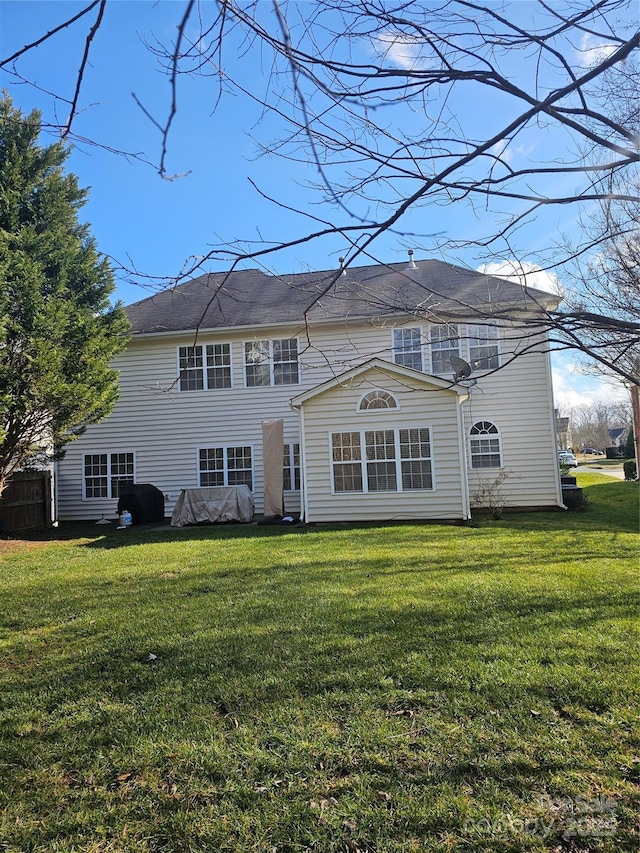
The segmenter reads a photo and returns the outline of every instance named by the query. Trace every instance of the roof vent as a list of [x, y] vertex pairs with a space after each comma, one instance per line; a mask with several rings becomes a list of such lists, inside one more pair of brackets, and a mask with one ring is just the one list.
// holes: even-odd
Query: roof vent
[[345, 258], [343, 257], [339, 257], [339, 261], [341, 270], [341, 274], [342, 276], [346, 276], [347, 275], [345, 267], [344, 268]]
[[413, 248], [408, 250], [409, 262], [407, 266], [407, 269], [417, 269], [417, 265], [413, 259], [414, 252]]

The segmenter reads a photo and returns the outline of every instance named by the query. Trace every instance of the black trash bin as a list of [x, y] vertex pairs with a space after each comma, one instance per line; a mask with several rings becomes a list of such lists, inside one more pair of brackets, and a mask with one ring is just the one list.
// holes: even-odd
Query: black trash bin
[[164, 495], [158, 488], [151, 484], [130, 484], [122, 487], [122, 491], [119, 497], [117, 510], [119, 514], [127, 509], [131, 513], [133, 525], [164, 521]]

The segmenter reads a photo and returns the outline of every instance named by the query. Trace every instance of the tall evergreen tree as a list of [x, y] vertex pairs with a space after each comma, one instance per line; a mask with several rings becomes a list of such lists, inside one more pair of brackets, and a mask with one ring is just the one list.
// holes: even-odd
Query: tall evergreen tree
[[10, 475], [37, 452], [66, 445], [85, 425], [99, 421], [111, 412], [118, 394], [117, 373], [110, 366], [111, 359], [127, 345], [127, 319], [121, 305], [110, 302], [114, 289], [113, 275], [107, 259], [100, 255], [87, 225], [79, 222], [77, 213], [86, 201], [87, 191], [79, 188], [77, 178], [63, 169], [70, 152], [62, 143], [40, 146], [40, 115], [36, 110], [26, 117], [14, 107], [9, 96], [0, 96], [0, 495]]

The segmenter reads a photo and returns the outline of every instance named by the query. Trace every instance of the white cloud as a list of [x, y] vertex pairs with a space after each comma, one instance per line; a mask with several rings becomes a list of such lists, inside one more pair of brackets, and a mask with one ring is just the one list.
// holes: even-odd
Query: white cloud
[[514, 154], [513, 150], [509, 148], [507, 140], [504, 139], [494, 145], [489, 149], [489, 153], [498, 159], [505, 163], [509, 163], [513, 160]]
[[552, 355], [552, 376], [555, 405], [563, 412], [582, 406], [587, 406], [597, 403], [613, 403], [622, 401], [627, 402], [629, 398], [628, 390], [619, 382], [612, 378], [595, 376], [584, 373], [584, 368], [579, 364], [568, 359], [567, 354], [557, 353]]
[[493, 263], [481, 265], [478, 269], [479, 272], [504, 278], [519, 283], [524, 286], [561, 296], [563, 295], [563, 289], [557, 277], [534, 264], [507, 259]]
[[378, 35], [374, 40], [374, 51], [395, 66], [408, 71], [429, 67], [431, 63], [424, 57], [419, 56], [423, 42], [408, 35], [389, 31]]
[[616, 45], [606, 43], [598, 39], [591, 34], [585, 33], [582, 37], [579, 48], [575, 51], [581, 64], [588, 67], [598, 64], [608, 58], [616, 49]]

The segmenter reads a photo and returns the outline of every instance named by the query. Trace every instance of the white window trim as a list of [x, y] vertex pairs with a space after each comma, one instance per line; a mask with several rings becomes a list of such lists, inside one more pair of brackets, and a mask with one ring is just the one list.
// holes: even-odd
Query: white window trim
[[[231, 390], [234, 386], [233, 375], [234, 377], [233, 364], [233, 344], [229, 341], [208, 341], [195, 344], [179, 344], [176, 348], [176, 371], [178, 392], [182, 394], [194, 394], [211, 391], [218, 392]], [[208, 379], [206, 346], [223, 346], [225, 345], [229, 347], [229, 354], [230, 386], [223, 388], [209, 387]], [[202, 349], [202, 359], [203, 365], [201, 369], [202, 373], [203, 389], [183, 390], [180, 385], [181, 379], [180, 354], [180, 349], [188, 347], [192, 348], [199, 347]]]
[[[432, 376], [445, 376], [454, 371], [452, 367], [443, 372], [437, 372], [434, 367], [432, 330], [437, 327], [439, 328], [443, 326], [451, 328], [454, 327], [457, 329], [457, 338], [458, 342], [457, 351], [452, 347], [445, 351], [452, 352], [459, 356], [463, 356], [463, 336], [461, 333], [461, 324], [457, 323], [433, 323], [429, 325], [428, 334], [429, 367]], [[443, 352], [446, 350], [438, 350], [438, 352]]]
[[[397, 356], [407, 352], [411, 353], [420, 352], [421, 372], [424, 372], [425, 366], [425, 340], [424, 327], [418, 323], [405, 326], [397, 326], [392, 329], [391, 334], [392, 339], [391, 343], [392, 361], [400, 366], [404, 366], [401, 362], [397, 361]], [[396, 347], [395, 340], [395, 333], [398, 331], [408, 331], [412, 329], [418, 329], [420, 336], [420, 344], [419, 348], [412, 350], [400, 349]]]
[[[299, 337], [295, 335], [294, 336], [278, 338], [258, 338], [242, 341], [243, 372], [244, 388], [249, 388], [286, 387], [296, 386], [301, 384], [300, 373], [300, 344]], [[296, 361], [298, 377], [297, 383], [283, 383], [276, 385], [275, 380], [274, 341], [295, 340], [297, 357]], [[250, 366], [246, 359], [247, 354], [246, 349], [246, 344], [254, 344], [260, 342], [266, 342], [269, 346], [269, 385], [249, 385], [247, 381], [247, 366]], [[293, 362], [281, 362], [289, 364]]]
[[[471, 366], [474, 372], [483, 373], [494, 371], [502, 366], [501, 333], [501, 326], [496, 323], [490, 322], [485, 323], [479, 323], [471, 324], [467, 323], [464, 330], [464, 349], [467, 361]], [[485, 368], [475, 367], [472, 361], [471, 350], [471, 335], [469, 330], [471, 326], [490, 327], [494, 328], [496, 334], [495, 343], [497, 350], [497, 356], [498, 364], [497, 368], [483, 369]], [[461, 344], [463, 336], [461, 334]]]
[[[371, 414], [375, 415], [386, 414], [388, 415], [391, 412], [396, 412], [400, 410], [400, 405], [398, 397], [394, 393], [383, 388], [371, 388], [361, 395], [356, 405], [356, 412], [361, 415]], [[361, 409], [360, 407], [363, 401], [366, 397], [375, 392], [380, 392], [389, 395], [395, 402], [395, 407], [373, 408]]]
[[[476, 417], [473, 422], [467, 430], [468, 452], [469, 453], [468, 460], [469, 471], [476, 473], [481, 472], [499, 471], [504, 469], [504, 453], [501, 428], [492, 419], [483, 417]], [[475, 467], [473, 464], [473, 458], [472, 441], [483, 438], [494, 438], [498, 440], [499, 445], [500, 466], [495, 466]], [[496, 428], [497, 432], [484, 435], [472, 435], [471, 430], [476, 424], [481, 422], [490, 423]]]
[[[368, 428], [352, 429], [348, 427], [331, 429], [327, 434], [329, 456], [331, 495], [339, 497], [351, 497], [355, 495], [387, 495], [425, 493], [432, 494], [437, 491], [433, 425], [421, 423], [401, 426], [377, 424]], [[402, 469], [401, 462], [406, 460], [402, 460], [400, 456], [400, 430], [429, 429], [431, 476], [432, 484], [431, 488], [417, 489], [403, 489], [402, 482]], [[383, 431], [386, 430], [393, 431], [394, 436], [396, 478], [397, 489], [393, 490], [375, 490], [369, 491], [366, 464], [366, 449], [365, 433], [372, 431]], [[363, 491], [336, 491], [334, 483], [334, 466], [332, 436], [337, 433], [360, 433], [361, 460], [359, 460], [362, 472]]]
[[[287, 451], [288, 457], [288, 464], [282, 466], [289, 469], [290, 481], [292, 485], [292, 489], [284, 489], [289, 493], [300, 493], [302, 485], [301, 444], [299, 440], [294, 441], [284, 441], [284, 447]], [[298, 455], [299, 461], [298, 468], [300, 484], [300, 488], [295, 488], [295, 478], [294, 447], [297, 443], [298, 447]]]
[[196, 449], [196, 474], [197, 484], [196, 488], [217, 488], [214, 486], [201, 486], [200, 450], [223, 449], [223, 487], [228, 487], [228, 468], [227, 451], [229, 448], [244, 447], [249, 447], [251, 454], [251, 475], [252, 485], [251, 492], [254, 493], [256, 484], [255, 471], [255, 457], [254, 446], [250, 443], [240, 443], [216, 444], [198, 446]]
[[[113, 449], [107, 450], [102, 449], [100, 450], [90, 450], [82, 452], [81, 461], [82, 491], [82, 501], [92, 502], [97, 501], [118, 500], [118, 497], [113, 497], [112, 492], [111, 456], [124, 453], [133, 455], [133, 483], [137, 483], [137, 467], [136, 452], [130, 449], [114, 450]], [[107, 455], [107, 496], [87, 497], [86, 490], [85, 459], [88, 456], [94, 456], [97, 455]]]

